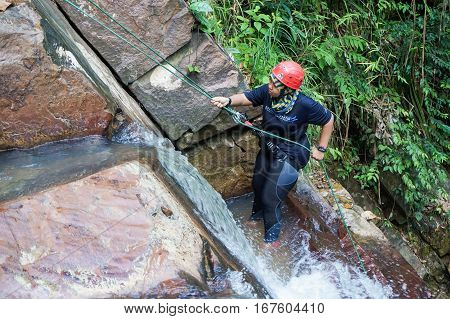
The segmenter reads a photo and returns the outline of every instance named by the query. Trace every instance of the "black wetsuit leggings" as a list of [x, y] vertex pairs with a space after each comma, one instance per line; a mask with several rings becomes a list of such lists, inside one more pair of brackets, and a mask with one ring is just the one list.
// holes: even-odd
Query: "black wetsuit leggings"
[[254, 192], [254, 196], [253, 209], [251, 217], [252, 220], [264, 219], [265, 233], [264, 241], [268, 242], [272, 242], [278, 239], [281, 229], [281, 207], [290, 190], [294, 187], [298, 178], [298, 171], [300, 167], [288, 159], [285, 160], [274, 158], [270, 152], [266, 151], [260, 150], [256, 159], [252, 185]]

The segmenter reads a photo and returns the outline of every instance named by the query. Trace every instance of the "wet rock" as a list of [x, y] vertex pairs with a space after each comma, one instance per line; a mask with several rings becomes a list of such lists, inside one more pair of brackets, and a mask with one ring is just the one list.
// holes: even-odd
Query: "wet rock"
[[[355, 241], [359, 253], [369, 274], [390, 285], [393, 289], [395, 297], [406, 298], [427, 298], [431, 296], [422, 279], [424, 268], [410, 261], [420, 262], [417, 257], [413, 259], [412, 254], [404, 256], [394, 248], [381, 230], [372, 222], [366, 219], [368, 214], [369, 219], [373, 217], [357, 205], [353, 204], [351, 209], [346, 209], [342, 204], [342, 198], [351, 199], [347, 191], [337, 181], [331, 180], [332, 184], [337, 193], [343, 195], [338, 197], [345, 220]], [[309, 177], [300, 177], [296, 192], [290, 194], [290, 200], [294, 202], [296, 197], [308, 208], [301, 213], [325, 224], [331, 232], [336, 229], [341, 242], [342, 248], [353, 261], [358, 264], [352, 243], [348, 234], [336, 211], [338, 207], [331, 207], [331, 205], [336, 206], [328, 191], [324, 194], [326, 189], [324, 175], [320, 168], [316, 167], [310, 172]], [[419, 277], [417, 271], [422, 270]]]
[[[362, 259], [369, 276], [376, 278], [385, 285], [389, 285], [392, 289], [394, 298], [410, 298], [414, 299], [421, 298], [431, 298], [431, 293], [423, 280], [419, 277], [414, 268], [410, 266], [399, 252], [386, 242], [381, 242], [373, 239], [369, 239], [363, 242], [357, 241], [357, 248]], [[349, 257], [353, 259], [355, 264], [358, 264], [353, 247], [347, 235], [341, 241], [344, 250]]]
[[[215, 119], [220, 114], [220, 109], [212, 106], [208, 98], [199, 93], [189, 85], [183, 82], [160, 65], [129, 86], [136, 96], [172, 141], [179, 139], [182, 135], [188, 132], [195, 133]], [[189, 77], [200, 85], [213, 96], [221, 95], [228, 96], [246, 89], [242, 76], [229, 57], [209, 36], [201, 33], [195, 35], [189, 44], [167, 59], [185, 73], [189, 65], [198, 67], [199, 73], [192, 72]], [[183, 146], [191, 143], [186, 139]], [[214, 125], [221, 129], [217, 121]], [[228, 122], [224, 127], [228, 127], [232, 123]], [[194, 141], [200, 139], [195, 137]]]
[[197, 168], [200, 172], [217, 191], [225, 198], [241, 195], [247, 192], [251, 191], [251, 183], [254, 164], [259, 147], [258, 138], [249, 132], [245, 132], [241, 133], [238, 131], [230, 135], [224, 134], [209, 140], [203, 145], [197, 147], [186, 154], [191, 164]]
[[[202, 257], [202, 241], [184, 209], [154, 174], [150, 167], [135, 160], [103, 171], [74, 182], [11, 201], [0, 203], [0, 235], [0, 282], [2, 282], [1, 298], [103, 298], [127, 296], [161, 294], [161, 290], [174, 291], [166, 284], [171, 281], [176, 282], [187, 276], [179, 277], [182, 272], [198, 282], [203, 282], [200, 272]], [[151, 217], [153, 212], [160, 211], [162, 206], [169, 208], [174, 213], [171, 219], [161, 214]]]
[[49, 141], [104, 133], [112, 117], [107, 109], [107, 102], [96, 90], [86, 76], [79, 69], [75, 58], [71, 67], [55, 65], [44, 48], [44, 34], [40, 25], [40, 17], [29, 5], [24, 3], [13, 7], [0, 14], [0, 47], [2, 58], [0, 65], [0, 149], [18, 148], [29, 147]]
[[[109, 12], [116, 19], [139, 37], [144, 42], [159, 52], [166, 58], [178, 50], [190, 40], [194, 19], [190, 13], [184, 1], [172, 0], [140, 0], [124, 1], [96, 0], [95, 2], [101, 7]], [[143, 54], [112, 34], [94, 21], [84, 16], [73, 7], [61, 0], [56, 0], [85, 37], [116, 72], [125, 84], [130, 84], [154, 67], [155, 63]], [[160, 61], [155, 55], [114, 23], [105, 15], [86, 0], [73, 1], [76, 5], [80, 6], [90, 15], [94, 16], [103, 23], [113, 29], [136, 46], [141, 47], [144, 52]]]
[[158, 146], [166, 148], [174, 148], [174, 147], [170, 140], [160, 137], [151, 130], [146, 127], [141, 125], [137, 122], [133, 121], [125, 120], [121, 122], [117, 121], [113, 121], [113, 129], [111, 139], [112, 141], [117, 142], [124, 144], [132, 144], [140, 146]]
[[392, 227], [387, 227], [385, 226], [381, 228], [383, 232], [389, 240], [389, 241], [400, 253], [408, 262], [415, 270], [420, 277], [423, 278], [425, 277], [429, 270], [424, 267], [421, 261], [412, 250], [411, 250], [406, 241], [400, 233]]
[[[403, 257], [398, 251], [393, 248], [381, 230], [361, 216], [356, 210], [342, 208], [344, 218], [349, 228], [357, 250], [369, 275], [386, 285], [390, 285], [396, 298], [427, 298], [431, 296], [423, 281], [418, 275], [415, 270]], [[314, 185], [321, 185], [321, 179], [316, 175], [321, 173], [316, 171], [314, 180], [309, 180], [303, 176], [299, 177], [296, 192], [291, 192], [289, 196], [290, 205], [297, 208], [303, 206], [300, 210], [301, 219], [313, 220], [317, 223], [304, 223], [305, 226], [317, 224], [324, 224], [318, 230], [316, 226], [310, 230], [311, 237], [316, 239], [316, 250], [324, 246], [329, 248], [336, 240], [340, 241], [340, 247], [346, 254], [348, 259], [352, 261], [355, 265], [359, 265], [352, 241], [336, 212], [330, 205], [325, 198], [321, 197], [319, 190]], [[324, 236], [323, 229], [327, 232], [329, 236]], [[333, 181], [333, 185], [338, 182]]]
[[43, 190], [58, 184], [62, 184], [76, 180], [133, 159], [138, 159], [142, 152], [136, 147], [109, 142], [106, 138], [98, 136], [90, 136], [85, 138], [47, 143], [31, 149], [0, 152], [0, 202], [23, 196]]

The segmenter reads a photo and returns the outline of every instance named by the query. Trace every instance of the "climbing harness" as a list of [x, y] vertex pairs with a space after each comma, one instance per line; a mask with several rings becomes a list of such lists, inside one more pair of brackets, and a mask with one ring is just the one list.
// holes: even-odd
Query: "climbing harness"
[[[95, 17], [91, 15], [82, 8], [69, 0], [62, 0], [88, 18], [92, 20], [126, 43], [133, 48], [143, 54], [153, 62], [193, 88], [202, 95], [212, 100], [213, 96], [197, 83], [182, 72], [179, 68], [172, 64], [157, 51], [147, 44], [128, 28], [120, 22], [115, 19], [111, 14], [101, 7], [94, 0], [86, 0], [106, 16], [123, 30], [130, 35], [146, 48], [158, 57], [160, 61], [151, 56], [140, 47], [137, 46], [129, 41]], [[226, 106], [222, 108], [230, 115], [234, 122], [250, 129], [260, 136], [266, 136], [299, 146], [311, 152], [311, 149], [302, 144], [261, 129], [255, 126], [247, 119], [245, 115]], [[367, 274], [367, 271], [361, 258], [348, 226], [346, 222], [329, 177], [324, 162], [320, 161], [324, 173], [333, 198], [336, 203], [341, 220], [346, 230], [348, 236], [351, 242], [359, 263], [360, 268]], [[291, 84], [296, 87], [302, 84], [295, 82]], [[282, 67], [280, 62], [278, 66]], [[296, 67], [295, 65], [291, 66], [287, 67]], [[303, 81], [303, 72], [301, 79]], [[294, 63], [293, 61], [287, 61]], [[277, 72], [281, 71], [277, 69]]]

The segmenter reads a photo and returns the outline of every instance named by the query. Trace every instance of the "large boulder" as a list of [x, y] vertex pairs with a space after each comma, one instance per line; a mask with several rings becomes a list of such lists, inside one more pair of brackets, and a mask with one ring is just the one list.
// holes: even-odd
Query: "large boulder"
[[[158, 66], [135, 82], [130, 87], [140, 102], [141, 102], [171, 140], [177, 140], [186, 132], [196, 132], [207, 125], [219, 115], [220, 110], [210, 104], [209, 99], [181, 80], [176, 77], [166, 69], [174, 71], [171, 66]], [[226, 53], [206, 34], [199, 33], [181, 50], [171, 56], [168, 60], [171, 64], [176, 66], [185, 73], [189, 66], [198, 68], [198, 72], [191, 72], [188, 76], [213, 96], [228, 96], [246, 89], [242, 76]], [[235, 126], [235, 123], [228, 122], [227, 127]]]
[[148, 165], [132, 161], [102, 171], [74, 182], [6, 202], [0, 203], [0, 216], [3, 221], [0, 225], [0, 277], [2, 298], [99, 298], [156, 295], [163, 296], [173, 295], [173, 291], [164, 292], [164, 288], [171, 289], [166, 283], [188, 278], [201, 286], [204, 281], [201, 270], [203, 244], [201, 238], [190, 220], [186, 211]]
[[413, 220], [412, 224], [414, 228], [427, 243], [429, 243], [439, 256], [439, 257], [443, 257], [446, 255], [450, 255], [450, 231], [449, 220], [445, 217], [440, 215], [436, 216], [432, 216], [430, 213], [430, 216], [424, 216], [421, 221]]
[[[174, 53], [189, 41], [191, 37], [191, 30], [194, 23], [194, 19], [183, 0], [131, 0], [127, 1], [119, 0], [94, 0], [98, 5], [107, 11], [121, 23], [138, 36], [141, 40], [166, 57]], [[149, 58], [114, 35], [94, 21], [85, 16], [63, 0], [56, 0], [85, 37], [96, 49], [99, 53], [115, 71], [124, 83], [130, 84], [153, 68], [155, 64]], [[113, 29], [136, 46], [140, 47], [151, 56], [160, 61], [154, 54], [112, 22], [109, 18], [88, 1], [84, 0], [74, 0], [73, 3], [81, 8], [90, 15], [94, 16], [100, 21]]]
[[[196, 132], [187, 132], [180, 138], [175, 143], [178, 149], [183, 150], [194, 147], [201, 142], [209, 139], [227, 130], [236, 126], [236, 124], [230, 115], [226, 112], [221, 112], [218, 116], [206, 125]], [[232, 108], [237, 111], [245, 114], [247, 118], [251, 120], [261, 115], [261, 107], [238, 106]]]
[[[115, 114], [118, 108], [127, 116], [157, 135], [161, 135], [159, 130], [143, 111], [140, 106], [127, 92], [123, 87], [123, 84], [118, 82], [108, 66], [98, 57], [96, 52], [86, 43], [69, 22], [53, 1], [43, 0], [31, 0], [33, 5], [42, 17], [41, 24], [46, 34], [47, 48], [53, 59], [61, 61], [62, 63], [76, 60], [76, 63], [91, 81], [97, 89], [105, 98], [108, 102], [109, 109]], [[70, 61], [65, 57], [70, 57]], [[74, 63], [68, 63], [70, 66]]]
[[44, 47], [46, 40], [40, 22], [40, 16], [27, 4], [22, 4], [9, 8], [0, 15], [0, 54], [2, 58], [0, 62], [0, 149], [29, 147], [46, 142], [62, 139], [104, 133], [112, 117], [107, 109], [107, 102], [95, 89], [87, 77], [79, 70], [79, 66], [75, 58], [61, 47], [55, 49], [55, 53], [65, 62], [63, 66], [56, 65], [48, 55]]
[[225, 198], [241, 195], [251, 191], [251, 184], [254, 164], [259, 147], [258, 140], [256, 136], [247, 131], [243, 133], [236, 131], [231, 134], [223, 134], [209, 140], [203, 144], [186, 153], [191, 164], [197, 168], [200, 172], [217, 191]]

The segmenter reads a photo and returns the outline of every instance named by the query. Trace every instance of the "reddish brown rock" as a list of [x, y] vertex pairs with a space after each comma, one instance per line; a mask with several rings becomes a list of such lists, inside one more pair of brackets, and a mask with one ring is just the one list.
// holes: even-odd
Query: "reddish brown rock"
[[212, 139], [203, 145], [197, 147], [186, 154], [191, 164], [196, 167], [212, 186], [225, 198], [241, 195], [251, 191], [251, 183], [256, 156], [259, 150], [258, 138], [249, 132], [236, 132], [231, 135], [222, 135]]
[[[430, 298], [430, 292], [414, 267], [393, 247], [380, 229], [373, 223], [364, 219], [358, 211], [364, 211], [356, 205], [352, 205], [352, 209], [342, 208], [342, 198], [351, 199], [344, 188], [336, 181], [332, 180], [333, 187], [341, 195], [339, 199], [344, 219], [352, 236], [352, 240], [336, 210], [327, 203], [328, 194], [324, 194], [324, 185], [321, 179], [323, 172], [314, 164], [315, 173], [310, 172], [310, 179], [300, 176], [296, 191], [289, 194], [288, 203], [303, 220], [302, 224], [311, 228], [307, 231], [313, 235], [315, 250], [327, 249], [333, 251], [343, 250], [347, 256], [354, 264], [359, 265], [352, 241], [353, 240], [369, 276], [386, 285], [391, 287], [394, 298]], [[316, 223], [321, 226], [315, 228]], [[315, 223], [309, 222], [315, 219]]]
[[[0, 149], [29, 147], [49, 141], [104, 133], [112, 117], [110, 113], [106, 110], [107, 104], [105, 100], [95, 89], [85, 75], [78, 70], [79, 67], [73, 57], [73, 68], [61, 67], [54, 64], [44, 48], [44, 34], [40, 26], [40, 18], [27, 4], [20, 4], [0, 14], [0, 53], [2, 57], [0, 64]], [[68, 54], [60, 48], [61, 54]]]
[[[98, 298], [151, 295], [161, 296], [164, 284], [171, 281], [178, 282], [182, 278], [191, 278], [201, 284], [202, 241], [184, 209], [146, 165], [133, 161], [103, 171], [80, 180], [15, 200], [0, 203], [0, 298]], [[162, 206], [174, 212], [168, 219], [161, 211]], [[169, 296], [177, 293], [172, 291]]]

